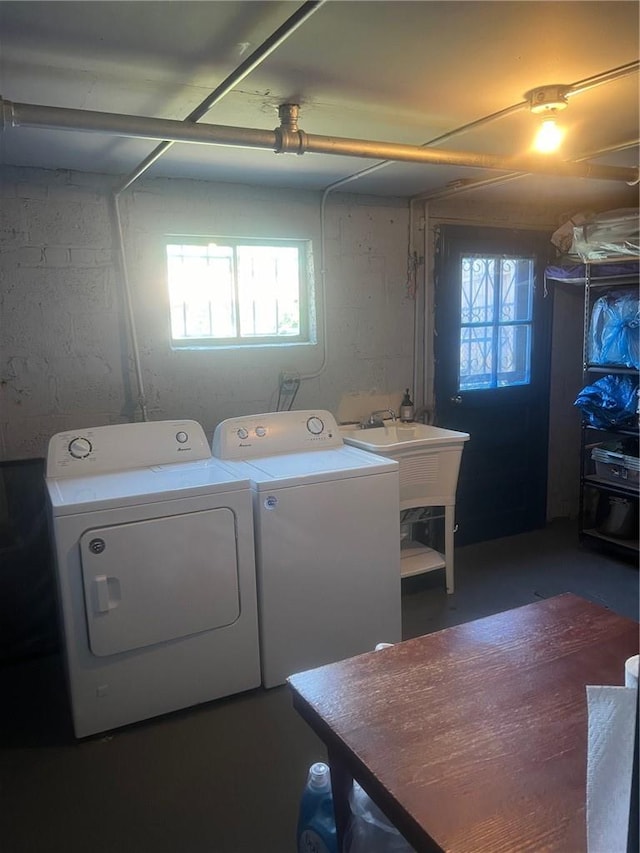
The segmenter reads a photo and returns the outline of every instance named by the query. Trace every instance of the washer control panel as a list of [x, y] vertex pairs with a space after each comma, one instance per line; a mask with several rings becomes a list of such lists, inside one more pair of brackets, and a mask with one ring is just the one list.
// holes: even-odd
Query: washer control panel
[[284, 453], [291, 453], [317, 449], [333, 448], [342, 446], [343, 442], [334, 417], [330, 412], [323, 410], [274, 412], [229, 419], [222, 422], [215, 429], [212, 445], [213, 455], [221, 459], [234, 459], [238, 460]]
[[77, 477], [178, 462], [193, 461], [211, 458], [211, 452], [202, 426], [193, 420], [179, 420], [120, 424], [80, 429], [56, 434], [50, 439], [47, 458], [47, 477]]

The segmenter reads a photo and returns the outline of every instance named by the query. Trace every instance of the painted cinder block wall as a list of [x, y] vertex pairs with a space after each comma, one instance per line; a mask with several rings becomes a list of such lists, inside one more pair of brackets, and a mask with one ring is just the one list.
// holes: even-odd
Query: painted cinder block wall
[[[335, 194], [326, 202], [324, 278], [320, 266], [320, 193], [179, 180], [145, 179], [121, 196], [121, 213], [149, 419], [192, 417], [202, 423], [209, 436], [223, 418], [274, 409], [280, 371], [321, 374], [302, 383], [294, 407], [323, 407], [335, 412], [342, 394], [356, 391], [394, 393], [413, 383], [413, 303], [407, 282], [409, 213], [407, 200]], [[13, 460], [46, 456], [47, 440], [57, 431], [141, 419], [109, 204], [113, 178], [97, 174], [5, 167], [0, 180], [0, 459]], [[171, 351], [163, 242], [166, 234], [206, 234], [312, 238], [318, 305], [318, 346], [249, 350]], [[550, 441], [549, 518], [575, 512], [577, 489], [577, 422], [569, 400], [579, 376], [579, 342], [566, 333], [569, 328], [580, 334], [579, 301], [560, 299], [556, 313], [553, 361]], [[559, 223], [559, 210], [541, 204], [499, 207], [460, 197], [430, 205], [428, 226], [448, 221], [553, 229]], [[425, 222], [415, 216], [414, 246], [419, 254]], [[326, 362], [322, 347], [326, 311]]]
[[[302, 383], [294, 407], [323, 407], [335, 412], [342, 392], [361, 390], [393, 391], [411, 384], [413, 365], [413, 302], [407, 293], [408, 201], [343, 195], [330, 199], [326, 208], [325, 300], [320, 267], [320, 194], [188, 181], [152, 180], [140, 183], [121, 197], [121, 215], [149, 419], [189, 417], [201, 422], [210, 436], [217, 422], [236, 415], [273, 409], [280, 371], [321, 374]], [[49, 436], [61, 430], [141, 419], [109, 207], [109, 177], [69, 172], [12, 168], [5, 170], [0, 192], [1, 342], [2, 381], [0, 423], [1, 455], [5, 460], [45, 456]], [[170, 347], [168, 301], [164, 263], [164, 237], [168, 234], [292, 237], [313, 239], [318, 312], [316, 345], [248, 350], [172, 351]], [[322, 340], [326, 308], [326, 365]]]

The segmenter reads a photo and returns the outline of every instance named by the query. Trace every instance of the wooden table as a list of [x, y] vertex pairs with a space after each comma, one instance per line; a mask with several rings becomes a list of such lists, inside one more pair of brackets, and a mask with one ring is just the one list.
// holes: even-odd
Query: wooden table
[[348, 816], [347, 794], [355, 777], [417, 851], [449, 851], [453, 853], [538, 853], [579, 853], [586, 850], [585, 806], [587, 734], [586, 684], [624, 685], [624, 661], [638, 651], [638, 624], [571, 594], [566, 594], [292, 676], [289, 680], [295, 708], [327, 746], [331, 770], [339, 838], [343, 838]]

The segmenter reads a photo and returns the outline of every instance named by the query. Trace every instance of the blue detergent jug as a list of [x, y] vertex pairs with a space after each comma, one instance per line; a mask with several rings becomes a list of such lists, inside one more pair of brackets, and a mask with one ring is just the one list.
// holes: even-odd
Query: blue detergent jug
[[337, 841], [329, 767], [320, 761], [310, 766], [307, 782], [301, 798], [297, 831], [297, 853], [338, 853]]

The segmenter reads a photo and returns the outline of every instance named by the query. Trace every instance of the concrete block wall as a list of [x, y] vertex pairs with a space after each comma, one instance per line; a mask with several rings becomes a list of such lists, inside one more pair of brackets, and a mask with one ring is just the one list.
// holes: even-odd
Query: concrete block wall
[[[280, 371], [319, 375], [301, 383], [294, 407], [323, 407], [335, 412], [342, 394], [358, 391], [395, 392], [411, 383], [413, 354], [413, 301], [407, 293], [408, 208], [406, 200], [338, 195], [329, 198], [326, 208], [325, 294], [320, 269], [320, 197], [315, 193], [161, 179], [141, 181], [121, 197], [121, 215], [149, 419], [188, 417], [200, 421], [209, 435], [222, 418], [274, 409]], [[0, 186], [0, 458], [9, 460], [46, 455], [48, 437], [61, 430], [141, 419], [109, 202], [111, 177], [71, 172], [7, 168]], [[319, 340], [315, 345], [237, 350], [171, 351], [163, 239], [168, 234], [293, 237], [313, 240]]]
[[119, 335], [121, 315], [116, 285], [109, 220], [105, 202], [106, 182], [91, 176], [39, 170], [6, 168], [0, 186], [0, 456], [6, 460], [44, 456], [49, 436], [59, 430], [121, 420], [122, 416], [122, 353]]

